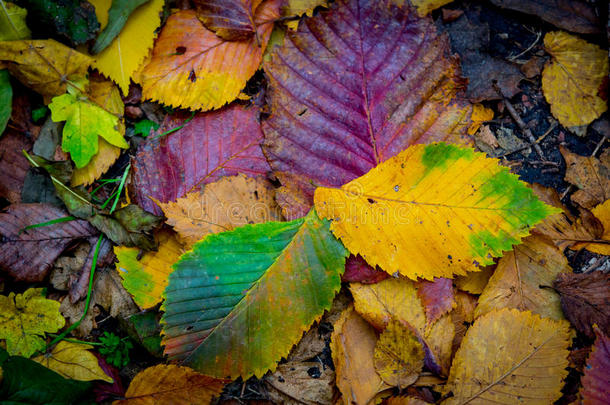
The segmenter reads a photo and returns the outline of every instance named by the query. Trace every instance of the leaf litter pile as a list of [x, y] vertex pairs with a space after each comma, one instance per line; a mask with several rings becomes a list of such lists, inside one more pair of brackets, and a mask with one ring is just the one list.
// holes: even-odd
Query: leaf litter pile
[[76, 403], [192, 404], [213, 403], [376, 404], [609, 403], [610, 397], [610, 153], [607, 148], [608, 45], [605, 2], [539, 0], [503, 1], [385, 0], [89, 0], [0, 0], [0, 400], [4, 403], [53, 404]]

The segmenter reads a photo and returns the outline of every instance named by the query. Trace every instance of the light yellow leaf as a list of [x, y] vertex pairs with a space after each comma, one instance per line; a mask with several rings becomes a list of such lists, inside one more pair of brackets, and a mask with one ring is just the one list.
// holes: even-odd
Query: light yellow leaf
[[50, 353], [49, 352], [31, 359], [54, 371], [68, 379], [84, 381], [102, 380], [112, 384], [113, 379], [104, 372], [99, 365], [97, 358], [89, 351], [94, 346], [83, 344], [73, 343], [65, 341], [60, 341], [53, 349]]
[[381, 334], [375, 346], [374, 357], [374, 365], [377, 372], [384, 382], [390, 385], [404, 388], [414, 383], [417, 379], [424, 365], [424, 351], [422, 345], [415, 334], [410, 328], [399, 321], [391, 321], [386, 328]]
[[544, 40], [544, 45], [546, 50], [553, 58], [545, 67], [542, 74], [542, 87], [544, 95], [551, 106], [551, 111], [564, 127], [574, 127], [587, 125], [597, 118], [607, 110], [607, 100], [603, 100], [600, 96], [601, 87], [609, 72], [608, 57], [607, 51], [602, 49], [598, 46], [587, 42], [575, 36], [562, 31], [546, 33]]
[[566, 369], [568, 365], [568, 347], [570, 340], [569, 323], [565, 321], [556, 321], [527, 312], [507, 308], [490, 312], [477, 319], [466, 335], [454, 359], [444, 393], [452, 392], [454, 396], [446, 400], [442, 404], [480, 404], [505, 403], [551, 404], [560, 397], [564, 379], [568, 373]]

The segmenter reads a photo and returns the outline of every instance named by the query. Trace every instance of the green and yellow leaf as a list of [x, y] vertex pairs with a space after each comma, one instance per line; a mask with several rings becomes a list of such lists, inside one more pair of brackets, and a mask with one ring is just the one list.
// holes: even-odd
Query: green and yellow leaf
[[27, 26], [26, 23], [27, 10], [16, 5], [10, 2], [0, 2], [0, 41], [5, 41], [26, 39], [31, 37], [31, 32]]

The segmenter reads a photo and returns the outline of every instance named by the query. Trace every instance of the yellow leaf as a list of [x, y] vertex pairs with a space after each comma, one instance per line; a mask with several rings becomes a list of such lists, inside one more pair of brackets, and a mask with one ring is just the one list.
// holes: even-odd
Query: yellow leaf
[[565, 321], [556, 321], [513, 309], [503, 309], [490, 312], [477, 319], [466, 335], [454, 359], [444, 393], [452, 392], [454, 396], [446, 400], [442, 404], [480, 404], [505, 403], [551, 404], [561, 396], [562, 381], [567, 375], [568, 357], [568, 347], [570, 340], [569, 323]]
[[470, 272], [463, 276], [459, 276], [455, 278], [454, 282], [457, 288], [463, 291], [468, 292], [472, 294], [481, 294], [488, 282], [494, 271], [495, 266], [491, 265], [483, 267], [480, 271]]
[[[163, 8], [164, 0], [151, 0], [133, 11], [119, 35], [112, 41], [110, 45], [95, 57], [94, 66], [102, 73], [117, 83], [124, 94], [127, 94], [132, 76], [145, 59], [153, 45], [156, 30], [160, 24], [160, 14]], [[96, 14], [103, 30], [108, 20], [108, 12], [113, 0], [90, 0], [96, 10]]]
[[604, 255], [610, 255], [610, 200], [606, 200], [605, 202], [595, 207], [592, 211], [593, 215], [600, 221], [604, 229], [603, 234], [601, 238], [603, 243], [586, 243], [583, 247], [592, 252]]
[[548, 317], [555, 320], [564, 319], [558, 294], [552, 288], [541, 288], [541, 286], [550, 287], [559, 273], [572, 271], [563, 253], [543, 237], [532, 235], [524, 240], [523, 244], [515, 247], [514, 251], [509, 252], [501, 258], [495, 271], [481, 295], [475, 313], [476, 318], [495, 309], [508, 308], [514, 308], [522, 311], [529, 310], [543, 317]]
[[432, 11], [437, 9], [447, 4], [452, 2], [454, 0], [412, 0], [412, 4], [415, 6], [418, 16], [423, 17], [427, 15]]
[[[315, 8], [319, 6], [326, 7], [328, 6], [328, 0], [287, 0], [281, 9], [281, 17], [299, 17], [305, 15], [309, 17], [313, 16], [313, 12]], [[291, 21], [286, 21], [286, 26], [290, 29], [294, 31], [298, 28], [299, 19]]]
[[209, 404], [213, 398], [221, 392], [225, 382], [198, 373], [188, 367], [160, 364], [146, 369], [137, 374], [131, 382], [123, 400], [114, 401], [112, 405], [150, 405], [167, 404], [178, 405]]
[[279, 7], [278, 0], [267, 0], [257, 8], [255, 16], [257, 27], [257, 35], [245, 40], [237, 41], [225, 41], [206, 29], [197, 18], [194, 10], [181, 10], [170, 16], [160, 34], [153, 49], [151, 61], [142, 71], [141, 78], [143, 96], [170, 106], [204, 110], [216, 109], [235, 99], [244, 87], [247, 81], [257, 70], [262, 60], [262, 56], [273, 27], [273, 21], [279, 17]]
[[0, 339], [6, 339], [6, 349], [9, 355], [17, 355], [28, 357], [45, 347], [45, 341], [43, 337], [46, 332], [55, 332], [64, 326], [65, 322], [59, 311], [60, 303], [42, 296], [42, 288], [30, 288], [22, 294], [9, 293], [9, 297], [0, 294]]
[[551, 111], [564, 127], [574, 127], [587, 125], [597, 118], [607, 110], [607, 102], [599, 96], [604, 79], [608, 77], [609, 69], [607, 51], [593, 44], [565, 32], [558, 31], [545, 34], [544, 42], [545, 49], [552, 56], [552, 60], [545, 67], [542, 74], [542, 87], [545, 97], [551, 106]]
[[484, 122], [492, 120], [494, 116], [493, 110], [487, 108], [480, 104], [473, 104], [473, 110], [471, 115], [471, 119], [472, 123], [468, 129], [468, 134], [473, 136]]
[[65, 341], [60, 341], [53, 349], [50, 353], [49, 352], [31, 359], [54, 371], [68, 379], [84, 381], [102, 380], [112, 384], [113, 379], [104, 372], [99, 365], [97, 358], [89, 351], [94, 346], [83, 344], [73, 343]]
[[422, 345], [413, 331], [399, 321], [391, 321], [386, 328], [381, 334], [375, 346], [374, 357], [374, 365], [377, 372], [386, 384], [404, 388], [414, 383], [417, 379], [424, 365], [424, 351]]
[[280, 210], [275, 201], [275, 190], [269, 181], [263, 178], [250, 178], [241, 174], [237, 176], [225, 177], [216, 182], [207, 184], [202, 192], [197, 191], [189, 193], [184, 198], [178, 198], [175, 202], [157, 203], [161, 208], [168, 219], [167, 223], [173, 227], [188, 248], [208, 234], [226, 231], [248, 224], [282, 220]]
[[10, 2], [0, 2], [0, 41], [26, 39], [31, 37], [31, 32], [27, 26], [26, 23], [27, 10], [16, 5]]
[[168, 283], [169, 274], [173, 271], [172, 266], [178, 259], [183, 252], [183, 248], [174, 236], [168, 232], [160, 232], [158, 236], [159, 246], [158, 250], [144, 253], [139, 260], [140, 249], [121, 246], [113, 247], [118, 260], [116, 267], [118, 272], [122, 279], [122, 283], [126, 290], [132, 295], [135, 302], [142, 308], [150, 308], [161, 301], [163, 292]]
[[66, 92], [67, 84], [70, 80], [76, 80], [84, 78], [92, 61], [89, 57], [53, 40], [21, 40], [0, 42], [0, 61], [6, 61], [11, 75], [17, 78], [25, 85], [46, 97], [58, 96]]
[[453, 351], [453, 345], [456, 329], [450, 314], [445, 314], [431, 325], [427, 325], [424, 334], [424, 340], [430, 352], [434, 365], [437, 369], [432, 370], [439, 375], [447, 376], [450, 368]]
[[482, 265], [493, 264], [493, 257], [499, 257], [528, 234], [530, 227], [557, 210], [539, 201], [528, 187], [495, 160], [471, 149], [443, 143], [412, 146], [338, 189], [321, 187], [316, 189], [314, 199], [316, 210], [319, 215], [331, 221], [331, 230], [343, 243], [352, 254], [359, 254], [373, 267], [378, 266], [391, 275], [397, 273], [413, 279], [420, 278], [431, 280], [435, 277], [450, 277], [477, 270]]
[[359, 316], [351, 305], [342, 314], [334, 326], [334, 330], [331, 336], [330, 348], [336, 373], [336, 384], [343, 396], [345, 405], [354, 404], [368, 404], [375, 398], [376, 394], [390, 387], [384, 383], [376, 371], [372, 360], [374, 355], [377, 336], [373, 328]]

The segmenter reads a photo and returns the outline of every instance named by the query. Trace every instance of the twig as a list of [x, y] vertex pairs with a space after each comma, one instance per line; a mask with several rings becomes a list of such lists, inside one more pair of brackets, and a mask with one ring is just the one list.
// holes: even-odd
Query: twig
[[[534, 144], [538, 144], [550, 133], [557, 127], [557, 122], [553, 121], [550, 126], [545, 133], [538, 138], [534, 143]], [[533, 146], [533, 144], [527, 144], [527, 145], [516, 149], [505, 153], [501, 155], [497, 156], [499, 158], [507, 156], [521, 151], [529, 148]]]
[[515, 60], [529, 51], [537, 44], [541, 37], [542, 33], [543, 32], [536, 32], [536, 38], [532, 44], [526, 49], [517, 55], [513, 56], [509, 56], [507, 59], [511, 61], [515, 61]]

